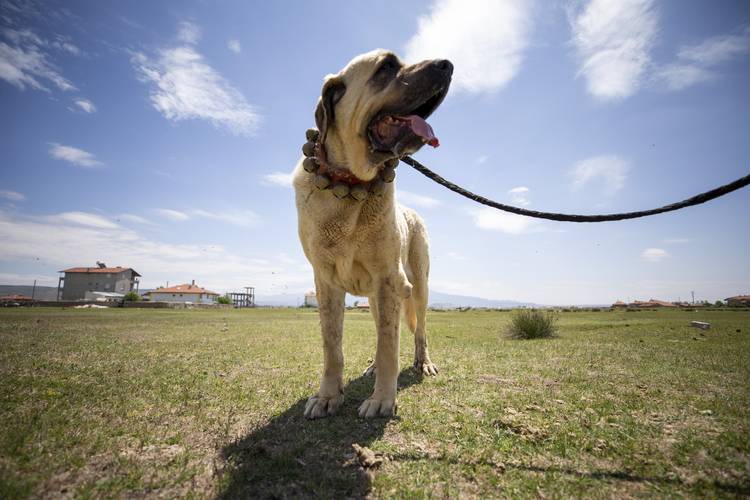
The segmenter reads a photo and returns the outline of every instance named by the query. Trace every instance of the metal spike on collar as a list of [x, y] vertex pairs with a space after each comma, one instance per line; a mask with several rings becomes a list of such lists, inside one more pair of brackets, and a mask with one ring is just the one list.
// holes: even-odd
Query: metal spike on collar
[[332, 191], [335, 196], [340, 199], [347, 197], [350, 193], [350, 188], [347, 184], [339, 182], [333, 185]]

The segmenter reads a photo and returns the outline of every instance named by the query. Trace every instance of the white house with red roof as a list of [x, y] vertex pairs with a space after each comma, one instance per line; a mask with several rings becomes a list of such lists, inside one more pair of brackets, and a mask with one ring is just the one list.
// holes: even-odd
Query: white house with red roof
[[218, 298], [220, 294], [201, 287], [195, 284], [195, 279], [189, 284], [182, 284], [169, 287], [161, 287], [149, 292], [145, 294], [151, 301], [181, 303], [206, 304], [214, 304]]

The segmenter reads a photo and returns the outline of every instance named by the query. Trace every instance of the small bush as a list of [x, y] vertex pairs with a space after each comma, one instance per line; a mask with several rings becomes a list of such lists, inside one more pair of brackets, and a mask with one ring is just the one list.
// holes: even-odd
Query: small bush
[[510, 338], [521, 339], [549, 338], [555, 335], [557, 327], [558, 315], [553, 311], [547, 311], [532, 309], [518, 309], [512, 312], [511, 321], [507, 333]]
[[127, 293], [123, 296], [124, 301], [132, 302], [136, 302], [141, 300], [142, 298], [138, 293], [134, 291], [131, 291]]
[[219, 304], [223, 304], [228, 305], [232, 304], [232, 303], [231, 299], [227, 296], [220, 296], [219, 298], [218, 296], [217, 303]]

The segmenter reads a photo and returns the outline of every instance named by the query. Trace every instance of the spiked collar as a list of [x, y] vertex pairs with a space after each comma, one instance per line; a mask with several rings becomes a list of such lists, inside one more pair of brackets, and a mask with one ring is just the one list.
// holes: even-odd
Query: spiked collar
[[381, 195], [385, 190], [385, 184], [393, 181], [395, 177], [395, 169], [399, 161], [397, 157], [386, 161], [380, 168], [378, 174], [375, 178], [369, 181], [364, 181], [355, 176], [350, 170], [334, 166], [329, 163], [324, 145], [319, 140], [320, 136], [317, 129], [308, 129], [306, 133], [307, 142], [302, 146], [302, 151], [305, 156], [303, 163], [303, 168], [314, 176], [313, 184], [320, 190], [330, 189], [335, 196], [341, 199], [349, 197], [357, 201], [362, 201], [371, 195]]

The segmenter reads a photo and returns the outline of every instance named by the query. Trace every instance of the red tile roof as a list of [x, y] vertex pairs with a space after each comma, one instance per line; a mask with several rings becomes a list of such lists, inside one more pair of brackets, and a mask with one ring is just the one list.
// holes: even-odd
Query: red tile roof
[[32, 298], [24, 295], [18, 294], [12, 294], [0, 297], [0, 301], [30, 301], [33, 299]]
[[133, 272], [135, 276], [142, 276], [131, 268], [124, 268], [119, 266], [117, 267], [111, 267], [113, 268], [106, 267], [102, 268], [98, 267], [75, 267], [67, 269], [60, 271], [66, 273], [117, 273], [127, 271], [129, 270]]
[[198, 294], [219, 295], [218, 293], [205, 289], [196, 285], [186, 284], [182, 284], [166, 288], [158, 288], [147, 293], [155, 293], [170, 293], [193, 294]]

